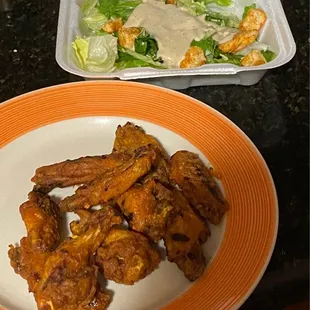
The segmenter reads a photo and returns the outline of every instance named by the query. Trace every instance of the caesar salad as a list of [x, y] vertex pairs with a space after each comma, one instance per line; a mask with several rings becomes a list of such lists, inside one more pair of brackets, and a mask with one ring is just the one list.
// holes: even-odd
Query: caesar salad
[[228, 63], [240, 66], [258, 66], [271, 61], [277, 56], [268, 46], [259, 40], [259, 35], [267, 21], [267, 14], [255, 4], [245, 7], [243, 15], [240, 19], [237, 15], [221, 10], [210, 9], [211, 3], [223, 8], [231, 5], [231, 0], [169, 0], [165, 1], [157, 0], [85, 0], [81, 8], [82, 12], [82, 26], [86, 31], [84, 36], [77, 36], [72, 44], [73, 59], [77, 66], [86, 71], [93, 72], [108, 72], [119, 71], [127, 68], [144, 67], [151, 67], [161, 69], [186, 68], [194, 68], [209, 64]]

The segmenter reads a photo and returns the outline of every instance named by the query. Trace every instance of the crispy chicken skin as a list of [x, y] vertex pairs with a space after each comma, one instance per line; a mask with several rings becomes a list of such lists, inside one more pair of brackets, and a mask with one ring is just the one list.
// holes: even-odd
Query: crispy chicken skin
[[27, 237], [23, 237], [20, 242], [20, 246], [16, 247], [10, 244], [10, 249], [8, 253], [11, 265], [14, 269], [16, 273], [21, 275], [28, 283], [29, 289], [30, 292], [34, 292], [43, 272], [44, 265], [51, 252], [58, 244], [60, 237], [60, 230], [59, 226], [60, 218], [58, 206], [47, 196], [43, 194], [34, 192], [30, 192], [28, 196], [29, 200], [21, 205], [19, 209], [27, 231]]
[[112, 229], [102, 245], [97, 251], [96, 262], [105, 278], [109, 279], [121, 284], [132, 285], [136, 282], [144, 278], [157, 268], [161, 259], [159, 251], [151, 246], [148, 239], [144, 236], [136, 232], [118, 229]]
[[169, 162], [169, 157], [166, 151], [157, 139], [151, 135], [145, 133], [145, 132], [141, 127], [137, 126], [130, 122], [128, 122], [123, 126], [118, 126], [116, 131], [113, 152], [123, 152], [131, 154], [138, 148], [144, 146], [148, 145], [152, 145], [159, 153], [159, 160], [158, 164], [155, 169], [148, 173], [144, 180], [145, 181], [151, 178], [158, 180], [162, 183], [169, 184], [169, 174], [168, 172], [170, 163]]
[[79, 236], [75, 238], [68, 238], [50, 255], [45, 264], [44, 271], [38, 284], [35, 296], [39, 310], [71, 310], [94, 309], [106, 309], [110, 300], [106, 292], [100, 291], [97, 279], [98, 268], [95, 265], [95, 253], [108, 234], [112, 226], [121, 223], [121, 218], [117, 216], [112, 208], [105, 208], [105, 209], [94, 212], [96, 220], [94, 219], [92, 225], [84, 232]]
[[79, 159], [69, 160], [51, 165], [41, 167], [37, 169], [35, 174], [31, 180], [36, 184], [34, 188], [35, 190], [43, 192], [48, 192], [56, 187], [62, 188], [74, 185], [88, 184], [101, 175], [124, 164], [128, 160], [130, 159], [130, 155], [121, 153], [112, 153], [114, 154], [99, 156], [90, 156], [78, 158]]
[[137, 184], [130, 189], [121, 196], [116, 201], [127, 220], [131, 228], [146, 235], [155, 242], [157, 242], [164, 237], [166, 230], [166, 224], [169, 216], [173, 209], [173, 207], [169, 204], [171, 192], [158, 182], [153, 179], [149, 179], [145, 184], [141, 185]]
[[224, 214], [228, 210], [228, 205], [216, 183], [211, 172], [203, 163], [196, 154], [186, 151], [178, 151], [171, 157], [171, 165], [170, 178], [172, 182], [177, 184], [182, 190], [185, 197], [189, 202], [197, 213], [204, 219], [208, 220], [213, 224], [218, 224]]
[[87, 185], [82, 186], [76, 190], [75, 194], [66, 198], [60, 202], [60, 207], [61, 211], [73, 211], [77, 209], [88, 208], [108, 201], [119, 196], [130, 188], [139, 178], [143, 176], [151, 170], [152, 166], [157, 164], [158, 156], [154, 149], [149, 146], [146, 146], [136, 149], [130, 160], [127, 161], [122, 165], [114, 169], [107, 172], [103, 175], [95, 179], [94, 181]]
[[176, 189], [172, 189], [173, 199], [171, 202], [176, 212], [173, 216], [170, 217], [167, 225], [167, 231], [164, 238], [168, 260], [177, 264], [179, 268], [190, 281], [194, 281], [201, 275], [205, 268], [206, 264], [202, 249], [202, 244], [206, 242], [210, 233], [209, 229], [193, 211], [182, 193]]

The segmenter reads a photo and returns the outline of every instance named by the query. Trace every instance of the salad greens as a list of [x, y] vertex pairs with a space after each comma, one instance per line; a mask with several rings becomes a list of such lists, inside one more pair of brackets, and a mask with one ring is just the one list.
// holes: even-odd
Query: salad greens
[[205, 38], [199, 41], [192, 41], [191, 46], [197, 46], [203, 49], [204, 52], [207, 58], [207, 63], [231, 63], [236, 65], [240, 65], [241, 60], [243, 56], [239, 55], [224, 53], [219, 50], [217, 42], [210, 37], [205, 37]]
[[256, 4], [255, 3], [249, 6], [245, 6], [244, 12], [242, 16], [242, 19], [244, 19], [249, 11], [249, 10], [254, 9], [256, 8]]
[[140, 54], [135, 51], [118, 46], [118, 51], [126, 54], [133, 57], [134, 59], [142, 61], [149, 64], [150, 67], [165, 69], [167, 69], [167, 67], [160, 61], [155, 61], [149, 56], [145, 56], [141, 54]]
[[206, 12], [205, 13], [205, 20], [208, 21], [214, 22], [220, 26], [232, 27], [233, 28], [238, 28], [238, 27], [240, 23], [240, 19], [234, 14], [225, 14], [216, 12], [208, 11]]
[[126, 21], [132, 12], [138, 5], [142, 3], [142, 0], [99, 0], [99, 11], [103, 14], [109, 19], [112, 17], [117, 18], [121, 17], [124, 21]]
[[[158, 54], [159, 49], [157, 39], [149, 33], [143, 27], [138, 37], [133, 38], [133, 48], [128, 49], [121, 46], [118, 37], [118, 29], [125, 24], [129, 17], [137, 6], [144, 2], [142, 0], [84, 0], [81, 10], [83, 14], [81, 30], [85, 36], [78, 36], [72, 44], [74, 62], [82, 69], [93, 72], [111, 72], [115, 70], [138, 67], [150, 67], [162, 69], [168, 68]], [[202, 48], [208, 64], [221, 63], [230, 63], [240, 66], [242, 58], [252, 50], [260, 50], [267, 62], [271, 61], [276, 57], [275, 53], [269, 50], [267, 45], [257, 41], [236, 54], [230, 53], [224, 53], [218, 48], [219, 43], [213, 39], [213, 35], [217, 32], [218, 27], [227, 27], [237, 29], [241, 21], [237, 15], [219, 10], [214, 11], [209, 6], [210, 4], [220, 6], [228, 6], [232, 4], [232, 0], [174, 0], [174, 5], [193, 16], [199, 16], [206, 21], [211, 22], [210, 31], [207, 30], [204, 38], [199, 41], [193, 40], [190, 45]], [[246, 16], [250, 9], [256, 8], [256, 3], [245, 7], [242, 19]], [[113, 22], [116, 19], [122, 19], [120, 25], [115, 28]], [[103, 27], [107, 22], [112, 22], [112, 26], [108, 29]], [[166, 3], [166, 0], [156, 0]], [[109, 33], [105, 31], [115, 31], [114, 33]]]
[[135, 41], [135, 51], [140, 54], [151, 57], [154, 60], [156, 60], [157, 56], [158, 46], [156, 40], [151, 36], [150, 36], [144, 29]]
[[261, 52], [265, 58], [267, 62], [269, 62], [275, 59], [276, 55], [273, 51], [269, 50], [264, 51], [262, 50]]
[[75, 61], [79, 67], [92, 72], [108, 72], [113, 71], [114, 67], [115, 60], [117, 59], [117, 38], [111, 35], [107, 35], [103, 36], [94, 36], [86, 38], [77, 38], [72, 44], [76, 56]]

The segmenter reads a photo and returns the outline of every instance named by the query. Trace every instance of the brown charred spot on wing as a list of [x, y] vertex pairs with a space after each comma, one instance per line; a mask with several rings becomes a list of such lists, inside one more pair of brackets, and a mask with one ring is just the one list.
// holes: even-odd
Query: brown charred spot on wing
[[190, 241], [190, 238], [187, 236], [183, 234], [179, 233], [175, 233], [171, 235], [172, 239], [172, 240], [180, 242], [186, 242]]

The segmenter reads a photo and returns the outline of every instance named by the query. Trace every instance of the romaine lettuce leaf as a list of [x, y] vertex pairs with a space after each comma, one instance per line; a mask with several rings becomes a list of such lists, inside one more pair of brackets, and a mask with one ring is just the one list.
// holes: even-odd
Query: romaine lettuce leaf
[[234, 14], [229, 14], [216, 12], [208, 11], [205, 14], [205, 20], [208, 21], [214, 22], [219, 25], [225, 27], [223, 26], [229, 27], [238, 28], [240, 23], [240, 19]]
[[218, 43], [210, 37], [205, 37], [205, 38], [199, 41], [192, 41], [191, 46], [197, 46], [203, 49], [207, 58], [207, 63], [230, 63], [241, 66], [240, 65], [240, 63], [243, 56], [241, 55], [236, 55], [232, 54], [224, 53], [221, 52], [218, 47]]
[[227, 53], [219, 53], [219, 56], [208, 59], [207, 63], [229, 63], [234, 64], [238, 66], [242, 65], [241, 64], [241, 59], [244, 57], [240, 55], [236, 55]]
[[156, 40], [151, 36], [144, 30], [143, 30], [135, 41], [135, 52], [136, 52], [143, 55], [151, 57], [154, 60], [156, 60], [157, 56], [158, 46]]
[[137, 6], [143, 2], [142, 0], [119, 0], [119, 2], [115, 9], [113, 16], [117, 17], [121, 17], [123, 21], [127, 21], [127, 20], [133, 11]]
[[88, 71], [93, 72], [110, 72], [114, 70], [114, 65], [117, 58], [117, 38], [111, 35], [106, 35], [104, 36], [94, 36], [86, 38], [77, 38], [72, 44], [73, 49], [74, 51], [76, 64], [81, 68]]
[[109, 19], [113, 17], [117, 18], [121, 17], [125, 22], [127, 20], [129, 16], [132, 12], [138, 5], [142, 3], [142, 0], [99, 0], [99, 11], [103, 14]]
[[256, 4], [254, 2], [253, 4], [249, 6], [245, 6], [244, 12], [242, 16], [242, 20], [243, 19], [245, 18], [247, 14], [250, 9], [255, 9], [256, 8]]
[[186, 11], [190, 14], [194, 16], [197, 16], [205, 14], [205, 12], [208, 10], [206, 5], [203, 1], [185, 0], [176, 0], [176, 6]]
[[[125, 56], [120, 53], [124, 53], [131, 56], [137, 60], [143, 61], [143, 62], [147, 63], [149, 67], [152, 67], [162, 69], [167, 69], [167, 67], [159, 61], [154, 61], [151, 57], [147, 56], [145, 56], [134, 51], [118, 46], [119, 55], [122, 55], [122, 57]], [[121, 60], [120, 58], [119, 60]]]
[[276, 55], [273, 51], [267, 50], [266, 51], [262, 50], [261, 52], [265, 58], [267, 62], [269, 62], [275, 59]]
[[192, 40], [194, 41], [191, 42], [191, 46], [197, 46], [203, 49], [204, 52], [206, 56], [210, 56], [215, 57], [219, 55], [219, 51], [217, 47], [217, 42], [210, 37], [206, 37], [199, 41]]
[[87, 15], [85, 15], [83, 19], [86, 24], [91, 30], [95, 31], [99, 31], [108, 20], [106, 16], [99, 11], [98, 8], [94, 7]]
[[87, 16], [94, 7], [98, 4], [98, 0], [85, 0], [83, 3], [82, 7], [81, 8], [84, 15], [85, 16]]
[[119, 52], [118, 54], [119, 58], [118, 59], [115, 63], [115, 67], [119, 70], [122, 70], [127, 68], [144, 67], [150, 67], [150, 64], [142, 60], [136, 58], [128, 54], [123, 52]]
[[209, 4], [213, 3], [220, 6], [230, 6], [232, 4], [232, 0], [204, 0], [202, 1], [206, 4]]

